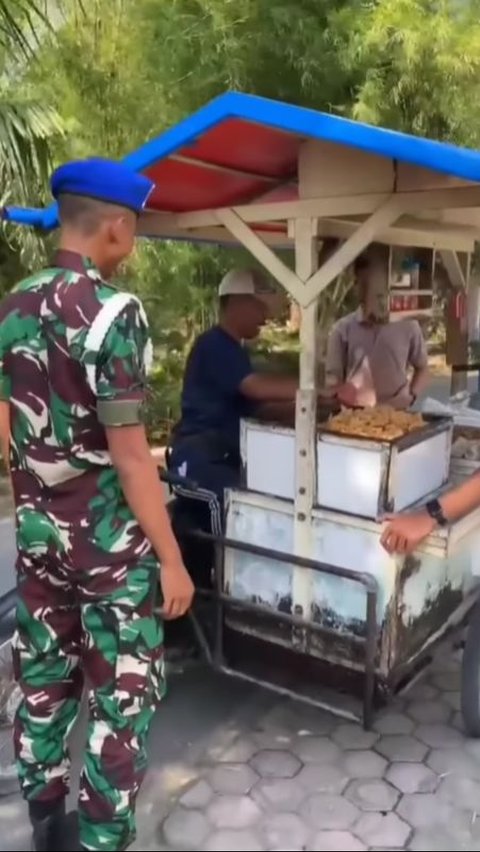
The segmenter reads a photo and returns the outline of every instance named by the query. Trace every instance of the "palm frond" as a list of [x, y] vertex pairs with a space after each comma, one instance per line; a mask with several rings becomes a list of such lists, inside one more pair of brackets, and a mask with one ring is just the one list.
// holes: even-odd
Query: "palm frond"
[[40, 24], [49, 25], [49, 20], [45, 7], [45, 3], [38, 2], [38, 0], [0, 0], [0, 45], [15, 48], [25, 55], [30, 54], [32, 47], [37, 41], [38, 28]]
[[[51, 170], [51, 142], [64, 134], [63, 123], [56, 111], [34, 100], [22, 101], [7, 92], [0, 92], [0, 207], [11, 203], [23, 205], [41, 205], [47, 202], [48, 175]], [[40, 237], [35, 231], [27, 228], [13, 229], [2, 224], [0, 228], [0, 238], [19, 258], [25, 269], [31, 269], [44, 262], [46, 249], [45, 239]]]
[[45, 187], [50, 165], [50, 144], [54, 138], [62, 137], [64, 130], [62, 120], [55, 110], [35, 101], [19, 101], [5, 93], [0, 95], [0, 196], [14, 198], [16, 202], [28, 203], [33, 201], [41, 188]]
[[[65, 9], [64, 0], [55, 0], [50, 4], [49, 0], [0, 0], [0, 46], [8, 48], [11, 53], [18, 51], [24, 58], [32, 55], [40, 42], [45, 31], [54, 30], [59, 17]], [[76, 0], [79, 13], [84, 14], [83, 0]]]

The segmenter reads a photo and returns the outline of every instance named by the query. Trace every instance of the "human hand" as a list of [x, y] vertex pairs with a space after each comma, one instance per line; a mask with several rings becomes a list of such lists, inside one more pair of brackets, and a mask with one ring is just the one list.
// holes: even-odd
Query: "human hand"
[[387, 404], [397, 410], [407, 410], [413, 406], [416, 400], [415, 396], [408, 387], [404, 387], [396, 395], [387, 400]]
[[413, 552], [424, 539], [428, 537], [434, 529], [436, 525], [434, 519], [425, 511], [419, 512], [386, 517], [388, 522], [383, 532], [381, 538], [381, 543], [385, 550], [390, 554], [409, 554]]
[[335, 388], [335, 395], [341, 405], [352, 408], [356, 407], [360, 405], [359, 398], [359, 392], [356, 386], [352, 382], [347, 382], [339, 385]]
[[190, 608], [193, 598], [195, 589], [190, 577], [180, 558], [178, 560], [162, 564], [160, 575], [163, 600], [163, 615], [166, 620], [171, 620], [182, 617]]

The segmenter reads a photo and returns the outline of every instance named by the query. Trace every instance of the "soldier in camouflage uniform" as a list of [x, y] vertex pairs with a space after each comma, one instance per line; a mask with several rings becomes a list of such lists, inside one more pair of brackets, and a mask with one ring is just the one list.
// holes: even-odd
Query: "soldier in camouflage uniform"
[[194, 592], [172, 535], [154, 462], [149, 453], [141, 418], [150, 348], [146, 316], [139, 301], [105, 282], [133, 246], [137, 217], [151, 189], [150, 180], [109, 161], [89, 161], [63, 166], [52, 178], [53, 195], [58, 198], [61, 227], [60, 248], [51, 266], [20, 283], [0, 305], [0, 391], [3, 413], [8, 405], [10, 435], [1, 435], [3, 445], [10, 439], [10, 470], [16, 507], [19, 594], [18, 627], [14, 650], [16, 673], [24, 695], [15, 726], [15, 744], [21, 787], [29, 804], [36, 849], [65, 849], [65, 799], [69, 785], [69, 758], [66, 741], [77, 716], [85, 680], [89, 693], [88, 737], [79, 798], [80, 848], [92, 850], [124, 850], [135, 836], [134, 804], [146, 767], [146, 737], [155, 706], [164, 689], [161, 605], [168, 618], [184, 614]]

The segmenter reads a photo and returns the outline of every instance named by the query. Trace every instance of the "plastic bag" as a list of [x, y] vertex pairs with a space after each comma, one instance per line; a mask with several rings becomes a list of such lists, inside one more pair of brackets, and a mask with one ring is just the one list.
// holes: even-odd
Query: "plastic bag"
[[440, 415], [452, 417], [456, 424], [465, 426], [480, 427], [480, 411], [476, 408], [471, 407], [471, 394], [465, 391], [450, 397], [449, 401], [444, 403], [434, 398], [428, 397], [422, 402], [420, 409], [423, 413]]

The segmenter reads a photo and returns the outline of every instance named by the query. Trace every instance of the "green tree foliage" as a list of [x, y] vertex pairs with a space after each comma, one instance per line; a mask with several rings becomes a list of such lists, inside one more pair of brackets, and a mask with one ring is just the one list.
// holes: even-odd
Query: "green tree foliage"
[[160, 65], [163, 91], [169, 114], [178, 118], [183, 111], [196, 109], [212, 97], [226, 90], [242, 90], [269, 97], [329, 110], [348, 100], [359, 79], [353, 66], [339, 67], [337, 17], [351, 5], [341, 0], [172, 0], [168, 4], [150, 0], [142, 0], [142, 9], [145, 55], [151, 68]]
[[478, 147], [480, 139], [480, 117], [473, 105], [477, 103], [480, 90], [480, 0], [382, 0], [366, 4], [362, 15], [348, 15], [349, 31], [342, 59], [349, 69], [361, 69], [362, 84], [358, 87], [351, 114], [359, 120], [442, 140]]
[[37, 34], [39, 25], [44, 24], [48, 26], [48, 17], [45, 5], [34, 0], [0, 0], [0, 45], [9, 50], [18, 50], [26, 58], [30, 58], [33, 44], [38, 41]]
[[[45, 201], [45, 188], [52, 163], [51, 154], [52, 144], [62, 137], [65, 127], [61, 116], [49, 103], [42, 101], [26, 79], [43, 35], [51, 30], [47, 4], [31, 0], [0, 0], [0, 182], [1, 188], [0, 203], [33, 204]], [[0, 293], [13, 282], [10, 274], [14, 269], [19, 271], [40, 261], [44, 255], [43, 246], [35, 234], [19, 229], [13, 233], [8, 228], [0, 236]]]

